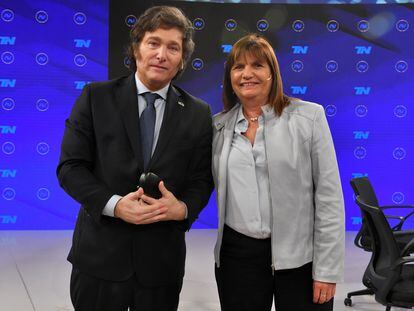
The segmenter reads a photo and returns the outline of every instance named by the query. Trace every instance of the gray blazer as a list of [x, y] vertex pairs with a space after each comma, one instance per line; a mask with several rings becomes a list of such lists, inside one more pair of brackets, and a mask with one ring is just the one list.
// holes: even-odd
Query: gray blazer
[[[313, 261], [313, 280], [337, 283], [343, 281], [344, 235], [344, 204], [336, 157], [333, 143], [323, 107], [317, 104], [294, 99], [279, 118], [270, 107], [263, 108], [265, 123], [265, 142], [268, 165], [272, 214], [272, 265], [275, 270], [296, 268]], [[220, 265], [219, 256], [226, 210], [227, 163], [237, 116], [238, 104], [226, 113], [219, 113], [213, 117], [213, 159], [212, 168], [216, 191], [219, 220], [218, 236], [215, 248], [215, 260], [218, 267]]]

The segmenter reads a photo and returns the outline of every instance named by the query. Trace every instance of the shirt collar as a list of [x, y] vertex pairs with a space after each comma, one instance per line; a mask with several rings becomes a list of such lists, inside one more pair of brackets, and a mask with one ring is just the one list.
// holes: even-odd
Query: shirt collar
[[[243, 130], [245, 126], [247, 131], [248, 121], [244, 115], [242, 105], [240, 105], [238, 109], [238, 113], [236, 121], [236, 127], [241, 126], [241, 127]], [[261, 108], [265, 115], [267, 113], [269, 113], [272, 111], [272, 107], [268, 104], [264, 105]], [[261, 115], [260, 115], [258, 120], [259, 124], [263, 124], [264, 121], [263, 114]]]
[[138, 77], [138, 75], [139, 74], [135, 73], [135, 80], [138, 94], [140, 95], [147, 92], [155, 93], [165, 100], [166, 100], [168, 91], [170, 84], [169, 82], [165, 87], [164, 87], [156, 91], [150, 91], [141, 81]]
[[265, 105], [264, 104], [261, 108], [264, 113], [268, 113], [272, 111], [274, 109], [268, 104]]
[[241, 104], [238, 109], [237, 117], [236, 122], [235, 131], [240, 134], [246, 132], [248, 128], [248, 122], [243, 113], [242, 106]]

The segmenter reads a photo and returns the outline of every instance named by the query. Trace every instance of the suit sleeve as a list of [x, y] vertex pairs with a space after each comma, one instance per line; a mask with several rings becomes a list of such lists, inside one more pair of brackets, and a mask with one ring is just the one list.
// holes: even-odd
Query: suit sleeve
[[200, 136], [195, 147], [189, 168], [188, 176], [185, 189], [180, 197], [181, 200], [187, 205], [188, 211], [187, 219], [183, 223], [184, 229], [189, 230], [193, 222], [197, 219], [199, 214], [208, 202], [213, 188], [213, 183], [211, 169], [212, 128], [212, 121], [210, 107], [206, 104], [203, 113], [203, 118], [200, 126], [201, 126]]
[[57, 169], [57, 177], [62, 188], [74, 199], [81, 204], [95, 221], [100, 222], [103, 208], [113, 194], [103, 182], [97, 178], [94, 173], [96, 144], [93, 125], [93, 121], [91, 104], [92, 98], [91, 89], [90, 85], [87, 85], [73, 107], [70, 116], [65, 123], [65, 129], [61, 147], [61, 151], [59, 163]]
[[323, 107], [319, 106], [315, 116], [311, 149], [312, 169], [314, 188], [315, 222], [314, 223], [314, 247], [313, 270], [313, 279], [319, 281], [336, 283], [342, 281], [343, 277], [344, 247], [344, 205], [338, 167], [333, 142], [327, 121], [324, 112]]

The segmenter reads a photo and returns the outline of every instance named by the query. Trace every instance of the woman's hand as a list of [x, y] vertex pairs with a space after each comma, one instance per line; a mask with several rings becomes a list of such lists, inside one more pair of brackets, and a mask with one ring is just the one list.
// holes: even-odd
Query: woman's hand
[[336, 289], [336, 283], [332, 283], [317, 281], [314, 280], [313, 285], [313, 302], [315, 303], [322, 304], [329, 301], [334, 297]]

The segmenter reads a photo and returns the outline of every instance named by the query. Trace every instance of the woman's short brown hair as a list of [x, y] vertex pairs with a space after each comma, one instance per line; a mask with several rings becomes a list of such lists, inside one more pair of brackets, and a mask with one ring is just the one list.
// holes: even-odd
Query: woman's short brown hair
[[127, 55], [130, 60], [129, 68], [133, 71], [136, 71], [136, 60], [134, 52], [139, 46], [146, 32], [153, 32], [160, 28], [167, 29], [176, 28], [182, 32], [183, 36], [183, 40], [182, 44], [183, 48], [183, 53], [182, 64], [176, 76], [178, 76], [184, 69], [194, 50], [194, 43], [193, 39], [194, 31], [191, 21], [187, 18], [181, 10], [175, 7], [167, 6], [156, 6], [148, 9], [141, 15], [131, 30], [130, 35], [130, 43], [127, 50]]
[[283, 93], [283, 85], [278, 62], [273, 49], [269, 42], [263, 37], [257, 34], [250, 34], [241, 38], [234, 44], [225, 64], [225, 68], [223, 86], [223, 96], [224, 110], [228, 111], [239, 101], [233, 90], [231, 83], [231, 70], [236, 61], [249, 54], [255, 57], [259, 60], [264, 60], [270, 66], [271, 74], [273, 80], [269, 95], [268, 102], [279, 116], [282, 114], [284, 108], [290, 104], [290, 98]]

